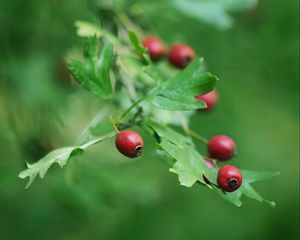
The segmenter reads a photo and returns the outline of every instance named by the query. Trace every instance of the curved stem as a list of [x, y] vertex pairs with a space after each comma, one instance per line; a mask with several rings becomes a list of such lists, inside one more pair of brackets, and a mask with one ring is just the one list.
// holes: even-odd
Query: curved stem
[[120, 120], [121, 120], [134, 108], [141, 102], [146, 98], [144, 97], [141, 98], [135, 102], [121, 115]]

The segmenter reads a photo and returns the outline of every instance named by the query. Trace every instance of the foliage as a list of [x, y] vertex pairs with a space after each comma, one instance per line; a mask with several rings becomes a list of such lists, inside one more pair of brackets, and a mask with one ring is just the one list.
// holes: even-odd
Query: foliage
[[[115, 23], [119, 29], [118, 34], [114, 35], [107, 30], [85, 22], [76, 22], [79, 35], [86, 37], [83, 54], [85, 59], [84, 63], [74, 60], [70, 60], [68, 66], [71, 74], [77, 82], [95, 96], [106, 101], [114, 106], [118, 115], [109, 117], [105, 122], [110, 122], [113, 128], [117, 131], [136, 126], [140, 127], [149, 132], [159, 148], [165, 152], [165, 157], [174, 161], [169, 171], [177, 174], [181, 185], [191, 187], [196, 183], [200, 183], [214, 190], [227, 200], [237, 206], [241, 206], [240, 198], [244, 195], [259, 201], [264, 201], [274, 206], [274, 202], [266, 200], [259, 195], [250, 184], [263, 179], [277, 175], [277, 173], [253, 172], [243, 171], [245, 180], [242, 186], [238, 191], [231, 193], [225, 193], [218, 188], [216, 181], [216, 174], [218, 167], [208, 168], [204, 161], [206, 157], [197, 152], [192, 137], [191, 131], [187, 125], [191, 114], [185, 111], [205, 108], [207, 104], [194, 98], [195, 96], [204, 94], [213, 90], [218, 78], [206, 71], [203, 58], [197, 58], [184, 69], [179, 70], [166, 65], [162, 66], [152, 62], [147, 51], [142, 45], [137, 34], [127, 27], [128, 24], [139, 30], [129, 19], [122, 17]], [[50, 166], [55, 163], [63, 167], [70, 158], [83, 152], [87, 147], [112, 137], [116, 133], [111, 133], [107, 136], [100, 136], [86, 143], [86, 132], [83, 132], [79, 142], [85, 143], [58, 149], [51, 152], [36, 163], [27, 165], [28, 169], [20, 173], [21, 178], [29, 178], [28, 188], [38, 175], [43, 178]], [[175, 131], [169, 126], [163, 126], [155, 113], [159, 108], [172, 114], [179, 114], [180, 118], [179, 125], [185, 134]], [[105, 127], [101, 130], [101, 124], [96, 121], [93, 125], [88, 127], [88, 134], [97, 135], [104, 129], [111, 129]], [[207, 178], [210, 183], [205, 182], [203, 176]], [[145, 33], [141, 32], [140, 37], [145, 37]], [[175, 121], [171, 121], [168, 125], [174, 125]], [[177, 0], [177, 4], [183, 3]], [[123, 23], [118, 25], [119, 21]]]

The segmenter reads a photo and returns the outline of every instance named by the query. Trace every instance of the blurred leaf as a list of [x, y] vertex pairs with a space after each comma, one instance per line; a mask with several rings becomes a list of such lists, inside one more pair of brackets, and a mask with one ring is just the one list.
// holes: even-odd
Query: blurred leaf
[[250, 10], [256, 7], [258, 1], [256, 0], [222, 0], [224, 8], [230, 12], [240, 12]]
[[107, 134], [109, 132], [113, 131], [112, 121], [111, 123], [110, 119], [105, 119], [100, 122], [98, 122], [94, 127], [93, 125], [90, 129], [90, 133], [94, 136], [98, 136], [100, 135]]
[[203, 58], [198, 58], [188, 65], [187, 68], [178, 73], [176, 76], [164, 82], [153, 89], [150, 93], [148, 97], [149, 101], [159, 108], [170, 110], [191, 110], [201, 108], [205, 108], [206, 104], [202, 101], [195, 99], [194, 96], [203, 94], [208, 92], [212, 90], [215, 84], [218, 79], [214, 76], [207, 72], [203, 72]]
[[97, 143], [101, 142], [114, 136], [114, 132], [105, 136], [100, 137], [79, 146], [73, 146], [65, 147], [54, 150], [49, 153], [44, 157], [35, 163], [33, 164], [27, 164], [28, 169], [27, 169], [23, 171], [19, 174], [19, 177], [23, 179], [28, 177], [29, 179], [28, 184], [27, 182], [26, 188], [28, 188], [33, 182], [38, 175], [39, 175], [40, 178], [43, 178], [48, 170], [54, 163], [58, 163], [60, 167], [63, 167], [71, 157], [73, 157], [79, 154], [84, 152], [84, 150], [93, 145]]
[[277, 172], [261, 171], [252, 171], [244, 170], [242, 171], [243, 177], [247, 183], [251, 183], [264, 180], [272, 177], [277, 176], [281, 173]]
[[110, 69], [112, 64], [113, 58], [113, 49], [111, 43], [105, 43], [100, 54], [99, 53], [99, 47], [98, 38], [95, 36], [88, 38], [84, 49], [85, 63], [82, 63], [76, 60], [70, 60], [68, 66], [69, 70], [72, 75], [82, 86], [88, 90], [93, 94], [98, 97], [104, 99], [110, 98], [112, 95], [112, 85], [110, 75]]
[[91, 23], [83, 21], [75, 21], [75, 23], [74, 23], [77, 29], [77, 35], [81, 37], [90, 37], [95, 35], [99, 38], [104, 36], [112, 43], [117, 43], [118, 41], [114, 35], [102, 29], [101, 27]]
[[239, 12], [251, 9], [256, 6], [257, 0], [198, 0], [176, 0], [171, 2], [174, 8], [188, 16], [192, 17], [198, 20], [215, 26], [219, 28], [224, 30], [230, 28], [233, 24], [233, 19], [229, 13], [232, 12]]
[[137, 54], [141, 56], [145, 61], [147, 64], [151, 64], [151, 60], [147, 49], [143, 47], [139, 40], [137, 36], [133, 31], [129, 31], [128, 34], [130, 40], [133, 47]]
[[77, 35], [83, 37], [89, 37], [95, 35], [98, 37], [100, 37], [102, 35], [99, 27], [91, 23], [82, 21], [75, 21], [75, 25], [77, 29]]
[[174, 5], [175, 8], [179, 11], [190, 17], [192, 17], [202, 22], [216, 26], [217, 28], [224, 29], [222, 30], [227, 29], [231, 27], [233, 23], [233, 21], [232, 17], [228, 14], [226, 12], [221, 3], [221, 1], [203, 1], [183, 0], [175, 0], [177, 1], [173, 1]]

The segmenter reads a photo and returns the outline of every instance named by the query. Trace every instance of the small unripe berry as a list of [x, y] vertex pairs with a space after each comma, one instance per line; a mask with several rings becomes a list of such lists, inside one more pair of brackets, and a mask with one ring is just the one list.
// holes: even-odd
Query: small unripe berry
[[169, 55], [169, 61], [174, 65], [177, 67], [181, 68], [185, 68], [196, 56], [196, 55], [193, 49], [188, 46], [184, 44], [176, 44], [171, 47]]
[[225, 161], [230, 159], [236, 155], [236, 145], [234, 141], [229, 137], [224, 135], [217, 135], [210, 139], [210, 140], [208, 143], [208, 152], [210, 157], [218, 160]]
[[117, 134], [115, 141], [115, 145], [119, 152], [126, 156], [130, 158], [134, 158], [140, 156], [143, 152], [144, 143], [142, 138], [139, 134], [134, 131], [130, 130], [124, 130]]
[[223, 166], [219, 169], [217, 177], [217, 182], [219, 186], [223, 191], [230, 192], [236, 191], [241, 185], [242, 183], [242, 175], [238, 168], [237, 168], [234, 166], [228, 165], [224, 165], [226, 166]]
[[207, 93], [203, 95], [196, 96], [196, 98], [205, 102], [207, 106], [204, 110], [203, 108], [202, 110], [207, 111], [212, 110], [215, 106], [218, 101], [219, 97], [217, 92], [214, 90], [212, 91]]
[[[212, 161], [206, 160], [204, 160], [206, 165], [207, 165], [208, 168], [214, 168], [215, 166], [215, 165]], [[206, 176], [204, 174], [203, 176], [203, 180], [204, 180], [206, 184], [210, 184], [210, 182]]]
[[207, 166], [207, 167], [211, 168], [215, 167], [215, 165], [212, 161], [208, 160], [204, 160]]
[[152, 60], [157, 60], [164, 56], [165, 54], [165, 49], [164, 45], [158, 38], [154, 37], [148, 37], [144, 39], [142, 43], [144, 47], [148, 49], [149, 54]]

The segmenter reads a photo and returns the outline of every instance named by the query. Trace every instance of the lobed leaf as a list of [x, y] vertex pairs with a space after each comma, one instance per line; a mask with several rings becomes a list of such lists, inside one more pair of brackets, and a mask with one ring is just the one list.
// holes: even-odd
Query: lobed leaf
[[245, 170], [242, 170], [243, 182], [240, 188], [234, 192], [223, 192], [217, 185], [217, 178], [218, 168], [209, 168], [205, 163], [204, 159], [196, 150], [192, 145], [192, 143], [190, 139], [166, 126], [162, 126], [157, 123], [148, 120], [144, 122], [144, 126], [153, 130], [159, 147], [165, 151], [174, 161], [171, 166], [170, 171], [177, 174], [181, 185], [188, 187], [192, 187], [197, 182], [199, 182], [208, 185], [204, 180], [203, 175], [209, 180], [210, 184], [209, 183], [210, 188], [217, 192], [222, 198], [236, 206], [240, 207], [242, 204], [241, 198], [243, 195], [247, 197], [261, 202], [265, 202], [274, 208], [275, 203], [264, 198], [258, 193], [255, 190], [251, 185], [251, 183], [263, 180], [278, 175], [276, 172], [257, 172]]
[[85, 64], [75, 60], [69, 61], [68, 67], [71, 74], [75, 79], [80, 84], [89, 91], [96, 96], [105, 99], [112, 97], [112, 85], [110, 75], [110, 70], [113, 60], [113, 49], [110, 43], [106, 42], [102, 48], [101, 53], [99, 53], [99, 48], [98, 37], [94, 36], [87, 39], [84, 49]]
[[171, 158], [175, 160], [174, 164], [169, 170], [174, 173], [178, 175], [180, 184], [187, 187], [191, 187], [194, 183], [198, 181], [202, 183], [206, 184], [203, 179], [203, 175], [210, 171], [210, 170], [205, 163], [203, 157], [192, 147], [192, 143], [191, 139], [175, 131], [168, 127], [164, 126], [160, 126], [159, 124], [149, 121], [148, 122], [144, 122], [144, 126], [152, 129], [159, 138], [158, 140], [158, 144]]
[[197, 99], [196, 100], [194, 96], [203, 94], [213, 90], [215, 84], [218, 78], [209, 73], [203, 71], [203, 67], [204, 63], [202, 58], [198, 58], [188, 65], [187, 68], [179, 72], [177, 75], [155, 87], [150, 93], [148, 97], [148, 100], [157, 107], [168, 110], [191, 110], [199, 108], [204, 108], [207, 106], [204, 102]]
[[63, 167], [71, 156], [75, 156], [84, 151], [80, 147], [74, 146], [70, 146], [72, 147], [65, 147], [57, 149], [49, 153], [44, 157], [37, 162], [33, 164], [28, 164], [27, 162], [27, 169], [23, 171], [19, 174], [19, 177], [23, 179], [29, 177], [29, 180], [26, 186], [27, 189], [33, 182], [38, 175], [39, 175], [40, 178], [43, 178], [50, 167], [55, 163], [56, 163], [61, 167]]
[[27, 189], [33, 182], [36, 178], [38, 176], [42, 179], [51, 166], [55, 163], [57, 163], [61, 168], [65, 166], [68, 160], [73, 157], [84, 152], [84, 150], [91, 146], [95, 144], [103, 141], [115, 135], [113, 133], [95, 139], [79, 146], [73, 146], [65, 147], [54, 150], [49, 153], [44, 157], [38, 161], [32, 164], [27, 164], [27, 169], [23, 171], [19, 174], [19, 177], [23, 179], [28, 178], [29, 178], [29, 180], [26, 186]]

